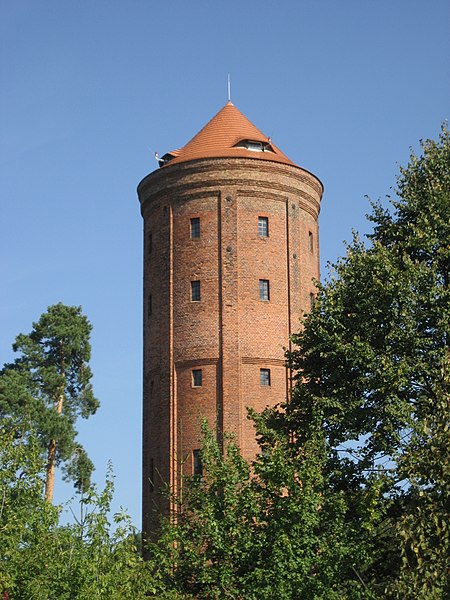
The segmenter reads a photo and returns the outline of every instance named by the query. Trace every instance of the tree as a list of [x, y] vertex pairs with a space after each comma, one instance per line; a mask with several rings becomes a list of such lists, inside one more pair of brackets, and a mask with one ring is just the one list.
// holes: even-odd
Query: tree
[[81, 445], [77, 442], [75, 424], [78, 416], [86, 418], [95, 413], [99, 403], [93, 394], [90, 382], [92, 374], [88, 365], [90, 350], [89, 336], [92, 328], [88, 320], [82, 313], [80, 307], [69, 307], [60, 303], [50, 307], [33, 326], [31, 333], [18, 335], [12, 349], [21, 355], [11, 364], [6, 365], [0, 373], [0, 415], [12, 415], [21, 419], [23, 424], [35, 430], [47, 457], [45, 495], [49, 503], [53, 498], [55, 466], [60, 463], [65, 463], [65, 477], [74, 480], [77, 489], [82, 490], [88, 487], [93, 466]]
[[[257, 418], [260, 426], [262, 452], [251, 467], [242, 457], [236, 445], [229, 439], [223, 456], [213, 432], [204, 425], [202, 452], [203, 476], [187, 478], [185, 495], [174, 518], [165, 520], [159, 540], [149, 545], [148, 553], [156, 578], [162, 582], [165, 593], [177, 594], [183, 598], [225, 598], [253, 600], [303, 598], [337, 599], [342, 597], [340, 585], [342, 571], [348, 571], [348, 563], [359, 553], [359, 543], [353, 531], [344, 531], [344, 504], [341, 498], [324, 496], [322, 471], [323, 457], [323, 436], [314, 434], [303, 446], [303, 452], [294, 455], [292, 445], [286, 437], [265, 426], [263, 419]], [[368, 598], [360, 581], [354, 584], [355, 598]]]
[[26, 576], [18, 577], [15, 583], [15, 597], [27, 600], [46, 598], [56, 598], [60, 600], [104, 598], [116, 599], [123, 598], [143, 599], [152, 595], [154, 589], [150, 567], [144, 563], [137, 546], [135, 530], [126, 514], [122, 512], [111, 517], [110, 512], [113, 489], [113, 481], [110, 473], [105, 488], [101, 493], [92, 488], [82, 499], [83, 514], [81, 518], [73, 523], [63, 526], [54, 526], [48, 529], [45, 536], [46, 544], [41, 546], [39, 556], [30, 548], [22, 548], [21, 553], [21, 570]]
[[109, 472], [104, 491], [98, 492], [93, 486], [80, 498], [81, 516], [72, 523], [61, 526], [59, 522], [60, 510], [45, 500], [43, 496], [44, 483], [41, 476], [44, 468], [40, 443], [33, 431], [23, 433], [20, 428], [22, 422], [8, 418], [0, 421], [0, 596], [7, 592], [10, 597], [19, 600], [29, 600], [45, 598], [62, 600], [104, 598], [135, 598], [162, 597], [163, 589], [153, 578], [152, 565], [144, 563], [140, 555], [136, 531], [125, 512], [114, 515], [112, 527], [110, 513], [114, 486], [111, 472]]
[[57, 510], [43, 499], [43, 483], [40, 476], [43, 468], [40, 443], [32, 432], [25, 435], [18, 428], [17, 421], [2, 419], [0, 423], [0, 593], [15, 591], [17, 581], [26, 579], [27, 571], [22, 559], [24, 551], [33, 554], [33, 563], [45, 545], [49, 529], [57, 523], [58, 515]]
[[285, 431], [301, 438], [306, 415], [314, 409], [323, 412], [323, 428], [328, 450], [326, 474], [332, 494], [342, 490], [349, 501], [349, 523], [355, 523], [369, 492], [379, 490], [376, 506], [379, 513], [368, 539], [373, 559], [361, 573], [367, 584], [378, 593], [401, 598], [445, 598], [450, 594], [449, 569], [450, 543], [447, 523], [449, 500], [449, 418], [450, 381], [448, 368], [450, 357], [450, 144], [448, 130], [444, 127], [438, 142], [422, 142], [423, 154], [418, 157], [412, 154], [409, 165], [400, 172], [396, 199], [392, 200], [390, 210], [375, 202], [370, 219], [375, 225], [368, 248], [356, 237], [347, 249], [347, 255], [335, 265], [333, 277], [319, 287], [318, 299], [302, 330], [295, 338], [297, 348], [290, 356], [291, 366], [298, 372], [295, 393], [285, 412], [272, 416]]

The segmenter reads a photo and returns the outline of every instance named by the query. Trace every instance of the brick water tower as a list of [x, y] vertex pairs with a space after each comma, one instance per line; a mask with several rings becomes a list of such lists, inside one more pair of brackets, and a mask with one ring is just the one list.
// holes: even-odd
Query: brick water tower
[[284, 357], [290, 334], [298, 331], [300, 315], [309, 310], [315, 289], [313, 278], [319, 278], [318, 216], [323, 187], [319, 179], [294, 163], [284, 154], [229, 101], [184, 148], [169, 152], [159, 159], [160, 168], [140, 181], [138, 192], [144, 224], [144, 387], [143, 410], [143, 530], [151, 531], [155, 510], [166, 508], [158, 491], [168, 483], [176, 491], [182, 475], [200, 472], [201, 421], [204, 417], [220, 436], [223, 431], [233, 433], [244, 457], [252, 459], [257, 449], [253, 424], [247, 418], [247, 406], [260, 410], [287, 398], [289, 382]]

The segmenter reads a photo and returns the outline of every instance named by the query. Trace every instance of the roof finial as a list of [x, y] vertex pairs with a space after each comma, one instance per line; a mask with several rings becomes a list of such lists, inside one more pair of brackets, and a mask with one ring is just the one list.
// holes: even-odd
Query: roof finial
[[231, 100], [231, 89], [230, 78], [230, 74], [228, 74], [228, 102], [232, 101]]

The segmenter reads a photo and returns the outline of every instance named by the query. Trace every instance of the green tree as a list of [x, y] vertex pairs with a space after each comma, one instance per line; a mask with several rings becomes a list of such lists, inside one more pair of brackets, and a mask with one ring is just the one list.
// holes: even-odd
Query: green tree
[[177, 506], [176, 514], [162, 521], [161, 535], [158, 540], [147, 548], [148, 561], [156, 566], [156, 572], [165, 589], [182, 598], [240, 598], [239, 573], [245, 573], [247, 556], [252, 549], [252, 518], [256, 513], [255, 498], [252, 492], [249, 476], [249, 465], [243, 460], [235, 446], [228, 444], [226, 456], [222, 456], [212, 431], [204, 423], [203, 428], [204, 434], [202, 456], [203, 477], [185, 478], [183, 500], [172, 498]]
[[17, 428], [18, 423], [10, 419], [1, 419], [0, 424], [0, 593], [5, 591], [14, 592], [16, 588], [16, 582], [27, 578], [27, 570], [22, 561], [23, 552], [31, 549], [35, 559], [39, 554], [39, 549], [44, 547], [51, 527], [57, 523], [58, 513], [56, 509], [44, 500], [41, 474], [44, 466], [39, 442], [32, 432], [24, 434]]
[[[332, 278], [319, 287], [318, 299], [302, 330], [295, 338], [297, 349], [290, 355], [291, 365], [299, 374], [294, 396], [285, 413], [272, 416], [288, 434], [301, 437], [306, 415], [317, 406], [323, 414], [323, 428], [328, 450], [326, 473], [331, 493], [344, 491], [348, 508], [349, 525], [360, 521], [362, 536], [366, 538], [372, 559], [360, 569], [362, 579], [378, 594], [402, 598], [445, 598], [450, 594], [449, 571], [450, 543], [447, 523], [449, 506], [449, 415], [450, 255], [450, 135], [444, 126], [439, 140], [422, 142], [423, 154], [418, 157], [412, 154], [409, 165], [400, 172], [396, 197], [388, 210], [376, 203], [369, 218], [375, 224], [368, 248], [355, 237], [344, 258], [335, 265]], [[378, 496], [371, 525], [368, 529], [367, 495]]]
[[8, 418], [0, 421], [0, 594], [6, 592], [16, 600], [39, 600], [105, 599], [163, 597], [161, 585], [155, 585], [151, 564], [145, 563], [141, 557], [137, 534], [126, 513], [122, 512], [111, 517], [111, 502], [113, 494], [113, 479], [110, 471], [104, 491], [98, 493], [92, 486], [87, 493], [80, 496], [81, 516], [72, 523], [61, 526], [59, 522], [60, 507], [55, 507], [45, 500], [42, 474], [44, 467], [40, 442], [32, 431], [22, 432], [20, 428], [22, 422]]
[[6, 365], [0, 373], [0, 415], [9, 415], [22, 419], [22, 426], [35, 430], [46, 454], [46, 475], [45, 494], [47, 501], [52, 502], [54, 486], [55, 466], [64, 462], [66, 478], [73, 480], [77, 489], [82, 490], [88, 487], [93, 466], [81, 445], [77, 442], [75, 424], [78, 416], [86, 418], [95, 413], [99, 403], [93, 394], [90, 382], [92, 374], [88, 365], [91, 350], [89, 340], [91, 325], [79, 307], [69, 307], [60, 303], [50, 307], [33, 326], [31, 333], [18, 335], [12, 349], [21, 355], [11, 364]]
[[91, 488], [81, 499], [83, 510], [82, 517], [73, 523], [63, 526], [54, 526], [46, 532], [46, 544], [41, 544], [38, 557], [33, 547], [21, 549], [21, 571], [27, 575], [16, 580], [15, 597], [25, 600], [45, 598], [63, 600], [75, 598], [82, 600], [95, 599], [147, 598], [155, 591], [149, 566], [143, 560], [138, 548], [135, 528], [131, 525], [129, 517], [123, 512], [111, 517], [110, 512], [113, 493], [113, 480], [108, 476], [105, 489], [100, 493]]
[[[342, 572], [348, 570], [348, 565], [359, 551], [359, 542], [352, 531], [344, 530], [345, 504], [340, 497], [325, 497], [322, 470], [324, 455], [320, 425], [311, 428], [316, 432], [302, 446], [302, 452], [293, 453], [294, 445], [283, 435], [266, 426], [263, 419], [259, 418], [262, 452], [251, 467], [242, 457], [237, 447], [230, 441], [223, 456], [213, 433], [205, 425], [202, 449], [203, 476], [186, 480], [187, 491], [173, 519], [164, 521], [161, 537], [147, 549], [156, 576], [166, 593], [178, 594], [181, 598], [227, 598], [252, 600], [271, 599], [309, 598], [342, 599], [340, 584]], [[362, 582], [356, 581], [353, 586], [355, 594], [346, 597], [367, 598]]]

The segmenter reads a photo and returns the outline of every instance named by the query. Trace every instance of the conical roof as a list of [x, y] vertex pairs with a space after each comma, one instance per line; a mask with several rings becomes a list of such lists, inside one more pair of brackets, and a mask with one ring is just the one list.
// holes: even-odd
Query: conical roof
[[229, 100], [226, 105], [181, 149], [169, 152], [162, 158], [166, 161], [164, 167], [175, 164], [205, 158], [239, 157], [273, 161], [296, 166], [291, 160], [274, 145], [270, 139], [266, 136], [255, 126], [232, 104]]

